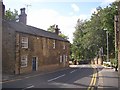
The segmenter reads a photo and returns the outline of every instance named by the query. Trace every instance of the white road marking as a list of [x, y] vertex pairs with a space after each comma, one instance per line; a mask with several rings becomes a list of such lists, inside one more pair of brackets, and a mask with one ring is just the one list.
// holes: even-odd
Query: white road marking
[[27, 89], [35, 87], [33, 86], [35, 85], [31, 85], [21, 90], [26, 90]]
[[25, 88], [33, 88], [35, 86], [33, 85], [29, 86]]
[[48, 80], [48, 82], [50, 82], [57, 79], [62, 77], [66, 75], [64, 74], [62, 75], [52, 79]]
[[72, 73], [76, 71], [77, 70], [74, 70], [69, 73]]

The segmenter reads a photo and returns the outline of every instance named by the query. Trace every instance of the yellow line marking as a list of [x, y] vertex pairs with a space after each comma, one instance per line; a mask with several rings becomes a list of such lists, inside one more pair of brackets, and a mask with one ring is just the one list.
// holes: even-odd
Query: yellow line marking
[[87, 90], [91, 90], [90, 89], [94, 81], [94, 73], [92, 76], [92, 79], [89, 86]]
[[94, 90], [94, 87], [92, 86], [95, 86], [97, 78], [97, 72], [95, 66], [93, 66], [91, 67], [95, 69], [94, 70], [90, 84], [87, 90]]
[[[97, 76], [97, 73], [95, 71], [94, 82], [93, 82], [93, 86], [95, 86], [96, 83], [96, 78], [97, 78], [96, 76]], [[94, 90], [94, 87], [91, 88], [91, 90]], [[96, 71], [96, 70], [95, 70]]]

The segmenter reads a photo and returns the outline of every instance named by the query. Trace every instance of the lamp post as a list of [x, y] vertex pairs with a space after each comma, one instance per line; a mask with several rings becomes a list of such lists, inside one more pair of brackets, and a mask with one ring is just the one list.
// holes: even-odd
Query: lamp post
[[109, 50], [108, 39], [108, 31], [106, 31], [107, 37], [107, 63], [109, 60]]
[[119, 18], [118, 11], [118, 6], [116, 6], [117, 13], [114, 17], [114, 24], [115, 36], [115, 69], [117, 72], [118, 62], [118, 39], [119, 31], [118, 26], [119, 28], [118, 23], [118, 16]]
[[108, 29], [103, 29], [107, 32], [106, 33], [107, 45], [107, 62], [109, 62], [109, 44], [108, 41], [109, 43], [108, 37], [108, 33], [110, 33], [106, 30]]

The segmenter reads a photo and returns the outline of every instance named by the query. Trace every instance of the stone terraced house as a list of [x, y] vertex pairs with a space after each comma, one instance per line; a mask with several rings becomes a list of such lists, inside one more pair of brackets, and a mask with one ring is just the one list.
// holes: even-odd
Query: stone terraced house
[[4, 20], [4, 17], [5, 7], [3, 4], [3, 2], [0, 2], [0, 11], [2, 11], [2, 51], [2, 71], [3, 73], [12, 74], [19, 74], [26, 73], [34, 71], [45, 71], [57, 69], [64, 68], [69, 66], [69, 59], [70, 45], [69, 41], [59, 36], [58, 35], [59, 30], [57, 24], [56, 26], [55, 33], [49, 32], [32, 26], [26, 25], [26, 22], [27, 16], [25, 12], [25, 8], [19, 9], [21, 10], [21, 14], [19, 16], [19, 22], [8, 21]]

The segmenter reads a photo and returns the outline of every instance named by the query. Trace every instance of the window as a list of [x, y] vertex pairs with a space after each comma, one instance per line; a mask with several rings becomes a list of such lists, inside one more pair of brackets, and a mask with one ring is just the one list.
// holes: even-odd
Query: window
[[28, 48], [28, 37], [22, 37], [21, 42], [21, 47], [24, 48]]
[[27, 56], [21, 56], [21, 67], [27, 67]]
[[60, 63], [62, 63], [62, 56], [60, 56]]
[[53, 48], [55, 49], [56, 44], [54, 39], [53, 41]]
[[63, 48], [64, 50], [66, 47], [64, 43]]
[[66, 61], [67, 63], [68, 56], [66, 54]]
[[66, 55], [63, 55], [63, 57], [64, 63], [66, 59]]

